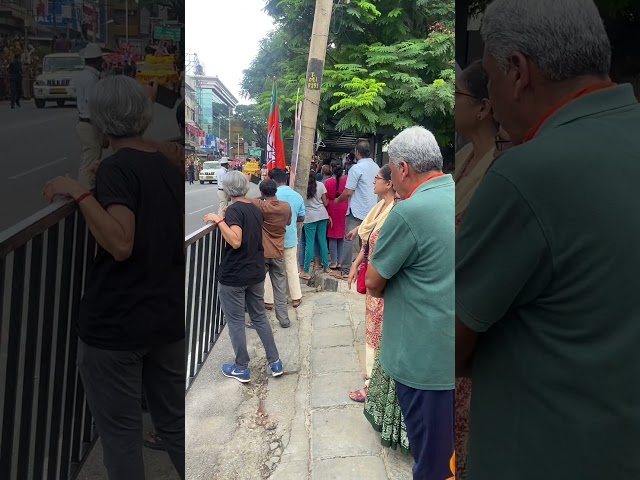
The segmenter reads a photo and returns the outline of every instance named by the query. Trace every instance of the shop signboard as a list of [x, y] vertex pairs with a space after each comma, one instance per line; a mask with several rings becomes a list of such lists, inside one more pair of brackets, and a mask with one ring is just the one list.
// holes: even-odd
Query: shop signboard
[[155, 40], [171, 40], [178, 43], [181, 39], [181, 27], [171, 26], [166, 26], [156, 25], [154, 27], [153, 36]]
[[34, 21], [40, 26], [47, 27], [52, 27], [69, 28], [76, 31], [80, 31], [78, 19], [82, 14], [74, 8], [76, 4], [75, 0], [32, 0]]

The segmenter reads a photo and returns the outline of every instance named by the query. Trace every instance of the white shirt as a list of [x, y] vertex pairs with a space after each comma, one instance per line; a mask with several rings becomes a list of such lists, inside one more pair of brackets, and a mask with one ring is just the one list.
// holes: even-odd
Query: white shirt
[[218, 189], [222, 191], [223, 187], [222, 183], [227, 172], [227, 168], [221, 167], [216, 171], [216, 177]]
[[100, 80], [100, 73], [95, 69], [86, 65], [84, 69], [76, 78], [75, 83], [77, 102], [77, 107], [79, 115], [82, 118], [90, 119], [90, 115], [88, 103], [91, 98], [95, 95], [98, 81]]
[[378, 197], [374, 192], [374, 179], [380, 168], [371, 158], [362, 158], [354, 165], [349, 170], [347, 178], [346, 188], [354, 192], [349, 201], [348, 213], [350, 213], [359, 220], [364, 220], [370, 211], [374, 208], [378, 201]]
[[316, 181], [316, 195], [310, 199], [305, 199], [304, 201], [306, 213], [305, 213], [304, 224], [314, 223], [323, 220], [328, 220], [329, 216], [327, 210], [322, 201], [322, 195], [326, 194], [327, 192], [325, 185], [321, 182]]

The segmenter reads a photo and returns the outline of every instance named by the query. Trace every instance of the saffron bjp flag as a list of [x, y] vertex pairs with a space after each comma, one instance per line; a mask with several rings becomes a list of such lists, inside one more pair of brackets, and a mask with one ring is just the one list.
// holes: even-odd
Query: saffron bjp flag
[[277, 100], [277, 86], [274, 79], [273, 83], [270, 112], [268, 120], [267, 145], [267, 171], [277, 168], [286, 169], [284, 146], [284, 142], [282, 136], [279, 115], [279, 106]]

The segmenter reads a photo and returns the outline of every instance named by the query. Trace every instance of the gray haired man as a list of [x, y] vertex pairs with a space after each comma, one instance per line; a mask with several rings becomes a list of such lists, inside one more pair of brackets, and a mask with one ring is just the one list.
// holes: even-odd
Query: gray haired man
[[[640, 266], [640, 216], [631, 212], [638, 203], [637, 180], [640, 176], [640, 108], [630, 85], [617, 85], [610, 81], [611, 46], [597, 7], [592, 0], [495, 0], [486, 10], [481, 31], [485, 45], [483, 64], [489, 78], [489, 94], [496, 117], [515, 145], [496, 160], [475, 193], [459, 229], [456, 246], [456, 369], [459, 376], [471, 375], [473, 386], [467, 474], [472, 480], [546, 480], [620, 478], [639, 479], [640, 393], [636, 379], [640, 378], [640, 304], [636, 296]], [[611, 160], [624, 175], [603, 176], [603, 159]]]
[[[389, 144], [388, 151], [392, 182], [402, 201], [392, 209], [381, 229], [366, 275], [366, 286], [371, 297], [384, 298], [384, 321], [379, 359], [381, 367], [395, 381], [398, 400], [404, 419], [414, 461], [413, 475], [415, 480], [443, 480], [450, 476], [449, 461], [454, 451], [454, 298], [455, 290], [454, 271], [455, 189], [452, 177], [442, 172], [443, 161], [440, 149], [432, 133], [421, 127], [412, 127], [401, 132]], [[368, 390], [374, 390], [375, 369]]]

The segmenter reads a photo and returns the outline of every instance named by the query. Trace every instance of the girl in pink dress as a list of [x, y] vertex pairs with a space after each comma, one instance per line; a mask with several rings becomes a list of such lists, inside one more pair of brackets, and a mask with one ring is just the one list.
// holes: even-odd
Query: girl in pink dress
[[334, 161], [331, 165], [333, 176], [324, 182], [327, 192], [327, 197], [329, 201], [327, 208], [329, 216], [329, 228], [327, 234], [329, 245], [329, 250], [331, 261], [329, 268], [335, 270], [340, 270], [342, 266], [338, 263], [342, 258], [344, 241], [346, 226], [346, 214], [349, 202], [345, 202], [335, 205], [333, 200], [341, 195], [345, 188], [347, 181], [347, 175], [343, 175], [345, 169], [339, 161]]

